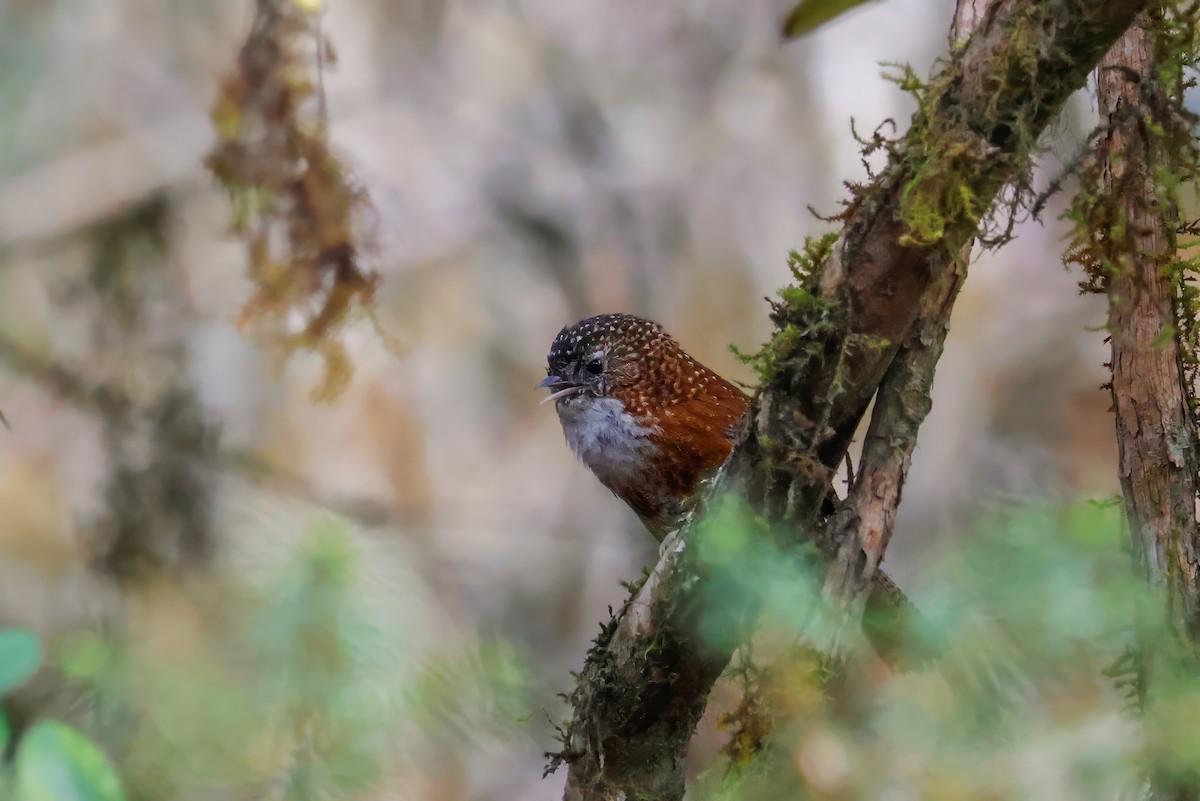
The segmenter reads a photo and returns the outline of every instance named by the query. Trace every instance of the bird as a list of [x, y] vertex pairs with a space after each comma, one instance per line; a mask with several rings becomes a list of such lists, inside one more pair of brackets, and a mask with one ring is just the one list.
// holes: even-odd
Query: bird
[[[748, 394], [692, 357], [657, 323], [628, 314], [614, 313], [589, 317], [558, 331], [547, 357], [547, 375], [536, 387], [552, 390], [542, 403], [553, 401], [568, 445], [604, 486], [633, 510], [656, 540], [667, 543], [702, 496], [701, 486], [729, 457], [751, 400]], [[862, 631], [888, 665], [902, 666], [914, 655], [918, 664], [938, 654], [934, 648], [914, 652], [910, 628], [921, 616], [887, 573], [876, 571], [867, 592]], [[831, 490], [821, 510], [827, 516], [837, 505]]]
[[552, 391], [543, 402], [553, 401], [568, 445], [603, 485], [629, 506], [659, 543], [677, 527], [698, 498], [701, 483], [724, 462], [732, 450], [738, 426], [751, 402], [748, 394], [692, 357], [657, 323], [624, 313], [594, 315], [562, 329], [553, 341], [547, 359], [547, 376], [538, 386]]

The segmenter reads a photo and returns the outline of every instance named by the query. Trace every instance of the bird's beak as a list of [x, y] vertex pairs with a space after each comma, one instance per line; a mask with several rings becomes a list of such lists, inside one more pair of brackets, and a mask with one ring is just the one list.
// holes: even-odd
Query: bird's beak
[[537, 388], [548, 388], [555, 390], [547, 397], [540, 402], [544, 403], [575, 394], [580, 391], [582, 387], [571, 383], [555, 375], [550, 375], [537, 385]]

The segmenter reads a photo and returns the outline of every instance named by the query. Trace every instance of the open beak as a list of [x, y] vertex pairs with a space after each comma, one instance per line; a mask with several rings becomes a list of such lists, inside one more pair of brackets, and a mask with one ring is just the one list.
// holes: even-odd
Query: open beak
[[582, 390], [582, 387], [566, 381], [558, 376], [550, 375], [538, 384], [536, 388], [549, 388], [554, 390], [551, 394], [540, 402], [543, 404], [557, 399], [575, 394]]

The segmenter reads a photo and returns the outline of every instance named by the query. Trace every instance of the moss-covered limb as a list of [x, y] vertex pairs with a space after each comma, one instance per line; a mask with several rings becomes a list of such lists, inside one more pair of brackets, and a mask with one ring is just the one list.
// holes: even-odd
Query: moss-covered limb
[[839, 463], [873, 393], [912, 326], [926, 290], [972, 235], [1001, 187], [1023, 175], [1044, 126], [1143, 4], [1131, 1], [1097, 4], [1081, 0], [1035, 3], [1010, 1], [989, 8], [976, 35], [953, 53], [940, 74], [918, 92], [919, 109], [905, 138], [889, 148], [893, 156], [883, 173], [858, 191], [839, 239], [814, 283], [818, 303], [778, 302], [772, 316], [781, 334], [767, 345], [771, 369], [753, 406], [740, 458], [747, 466], [770, 462], [753, 487], [772, 516], [803, 520], [825, 494], [812, 478], [828, 474]]
[[603, 626], [588, 655], [586, 667], [570, 699], [576, 714], [563, 733], [563, 752], [551, 755], [548, 773], [564, 762], [570, 763], [564, 798], [573, 801], [598, 801], [612, 799], [682, 799], [684, 791], [683, 764], [690, 738], [706, 706], [708, 692], [725, 667], [737, 642], [707, 648], [687, 633], [695, 630], [709, 600], [694, 578], [695, 564], [682, 556], [679, 539], [668, 539], [665, 556], [610, 623]]
[[[857, 473], [841, 513], [828, 519], [819, 535], [834, 554], [826, 575], [824, 595], [836, 604], [848, 606], [861, 599], [865, 605], [864, 631], [878, 652], [891, 663], [903, 656], [901, 644], [908, 639], [909, 605], [896, 600], [903, 595], [878, 569], [895, 528], [895, 519], [920, 428], [932, 405], [931, 392], [937, 364], [943, 351], [951, 309], [967, 273], [974, 241], [968, 241], [950, 262], [943, 276], [926, 294], [911, 333], [898, 352], [878, 390]], [[949, 36], [951, 49], [966, 41], [988, 9], [991, 0], [958, 0]], [[879, 574], [885, 581], [871, 582]]]
[[[835, 465], [841, 461], [854, 429], [916, 319], [927, 291], [971, 236], [999, 189], [1020, 173], [1043, 128], [1149, 0], [1005, 0], [989, 10], [976, 35], [956, 53], [930, 87], [912, 128], [895, 149], [887, 170], [862, 189], [846, 216], [842, 235], [812, 281], [818, 304], [779, 302], [771, 317], [782, 332], [790, 325], [814, 333], [779, 345], [730, 459], [711, 492], [740, 494], [764, 517], [790, 531], [811, 532]], [[682, 757], [712, 685], [740, 638], [737, 623], [753, 600], [725, 592], [718, 607], [704, 590], [723, 578], [719, 571], [701, 572], [687, 554], [667, 550], [658, 575], [621, 614], [612, 634], [588, 653], [563, 756], [568, 763], [567, 799], [681, 799], [683, 790]], [[936, 236], [910, 225], [914, 208], [941, 210]], [[720, 614], [727, 625], [704, 627], [720, 638], [701, 637], [694, 625], [701, 614]], [[628, 622], [636, 610], [641, 623]], [[691, 525], [682, 538], [690, 543]]]
[[[819, 283], [821, 299], [845, 312], [825, 350], [846, 354], [841, 367], [846, 385], [873, 389], [908, 332], [925, 290], [933, 280], [931, 265], [947, 265], [973, 233], [1001, 187], [1023, 173], [1041, 132], [1071, 91], [1083, 84], [1086, 74], [1144, 3], [1075, 0], [1055, 2], [999, 2], [989, 9], [976, 35], [953, 55], [945, 70], [922, 91], [915, 121], [883, 175], [861, 190]], [[827, 420], [834, 434], [822, 455], [839, 455], [865, 408], [867, 397], [832, 399], [819, 393], [801, 392], [822, 408], [799, 409], [806, 420], [822, 420], [826, 407], [834, 407]], [[770, 388], [784, 395], [801, 386], [829, 386], [828, 378], [805, 367], [814, 343], [805, 343], [804, 349], [794, 349], [794, 364], [783, 359]], [[892, 343], [883, 353], [845, 352], [845, 342], [856, 336]], [[803, 326], [811, 313], [788, 307], [776, 315], [780, 323]]]

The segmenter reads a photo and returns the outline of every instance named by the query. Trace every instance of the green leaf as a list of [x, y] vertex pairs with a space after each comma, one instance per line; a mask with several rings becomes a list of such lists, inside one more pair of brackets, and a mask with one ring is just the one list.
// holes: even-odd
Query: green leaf
[[[10, 736], [10, 728], [6, 718], [3, 714], [0, 714], [0, 756], [6, 753]], [[4, 779], [0, 776], [0, 785], [1, 787]], [[3, 765], [0, 765], [0, 769], [2, 769]]]
[[783, 24], [782, 33], [786, 39], [796, 38], [805, 35], [838, 16], [868, 1], [866, 0], [801, 0], [793, 8]]
[[0, 630], [0, 695], [7, 693], [27, 681], [35, 672], [42, 659], [41, 649], [37, 640], [30, 632], [19, 629]]
[[117, 775], [107, 758], [83, 735], [67, 725], [52, 721], [42, 721], [35, 726], [21, 739], [16, 761], [16, 801], [126, 801]]

